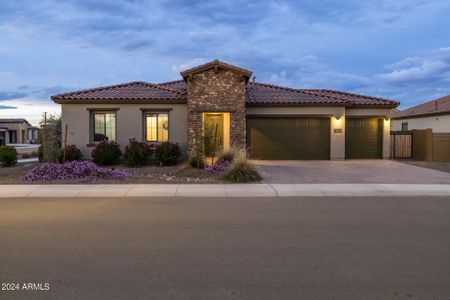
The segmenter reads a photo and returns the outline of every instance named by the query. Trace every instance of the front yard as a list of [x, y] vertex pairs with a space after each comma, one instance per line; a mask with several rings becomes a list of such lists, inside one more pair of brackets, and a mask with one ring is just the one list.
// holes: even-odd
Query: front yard
[[39, 163], [31, 164], [19, 165], [15, 167], [0, 167], [0, 184], [87, 184], [123, 183], [128, 184], [155, 183], [221, 183], [223, 182], [218, 175], [210, 173], [203, 169], [198, 169], [192, 168], [185, 164], [174, 166], [163, 166], [147, 165], [139, 167], [131, 167], [124, 164], [109, 166], [103, 168], [110, 168], [119, 169], [130, 173], [129, 178], [118, 180], [96, 180], [94, 181], [86, 179], [73, 179], [46, 181], [27, 181], [22, 178], [35, 166]]

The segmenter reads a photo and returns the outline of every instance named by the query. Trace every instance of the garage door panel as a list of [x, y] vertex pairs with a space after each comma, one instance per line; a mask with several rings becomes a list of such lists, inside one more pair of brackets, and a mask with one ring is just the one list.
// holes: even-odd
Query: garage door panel
[[247, 118], [248, 130], [247, 134], [251, 157], [257, 159], [329, 159], [329, 140], [330, 124], [328, 118], [304, 118], [292, 117], [288, 118], [280, 117], [275, 117], [271, 118], [265, 117], [261, 118]]
[[377, 159], [382, 158], [382, 144], [383, 120], [376, 118], [348, 118], [346, 121], [346, 144], [345, 146], [347, 159]]

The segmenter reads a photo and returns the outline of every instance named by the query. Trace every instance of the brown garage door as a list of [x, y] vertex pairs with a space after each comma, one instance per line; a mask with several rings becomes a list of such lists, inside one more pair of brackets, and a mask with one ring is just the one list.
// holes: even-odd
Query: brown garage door
[[280, 160], [308, 160], [312, 159], [323, 160], [328, 160], [330, 156], [330, 122], [329, 118], [280, 117], [247, 117], [247, 144], [249, 148], [251, 157], [255, 159]]
[[382, 144], [383, 120], [376, 118], [347, 118], [345, 127], [346, 127], [345, 137], [346, 142], [345, 145], [346, 159], [375, 159], [382, 158]]

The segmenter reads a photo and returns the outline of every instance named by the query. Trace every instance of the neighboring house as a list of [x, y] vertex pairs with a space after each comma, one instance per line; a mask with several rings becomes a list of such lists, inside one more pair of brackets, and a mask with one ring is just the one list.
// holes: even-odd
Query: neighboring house
[[33, 126], [25, 119], [19, 118], [17, 119], [0, 119], [0, 145], [11, 144], [24, 144], [28, 143], [37, 142], [39, 133], [39, 128]]
[[407, 143], [394, 144], [396, 149], [406, 146], [412, 149], [410, 153], [413, 159], [431, 161], [450, 161], [450, 95], [424, 103], [402, 111], [396, 111], [392, 113], [391, 126], [396, 135], [409, 134], [413, 136], [411, 142]]
[[133, 137], [148, 142], [174, 141], [183, 146], [191, 156], [201, 144], [203, 134], [212, 134], [223, 149], [232, 146], [248, 148], [252, 159], [335, 159], [358, 158], [389, 158], [390, 112], [400, 104], [391, 100], [329, 90], [307, 89], [296, 89], [255, 82], [250, 71], [216, 60], [206, 64], [181, 72], [182, 80], [161, 83], [133, 82], [66, 93], [52, 96], [53, 101], [62, 105], [62, 126], [68, 125], [68, 144], [76, 144], [87, 158], [96, 143], [105, 140], [115, 140], [123, 147], [128, 143], [128, 139]]
[[435, 133], [450, 133], [450, 95], [421, 104], [402, 111], [393, 112], [392, 117], [391, 126], [393, 131], [402, 131], [412, 130], [431, 129]]

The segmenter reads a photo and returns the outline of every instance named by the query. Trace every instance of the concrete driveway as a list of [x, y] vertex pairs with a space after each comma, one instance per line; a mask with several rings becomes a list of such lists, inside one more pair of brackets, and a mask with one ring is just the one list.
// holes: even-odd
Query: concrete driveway
[[344, 161], [253, 161], [257, 166], [266, 183], [379, 183], [412, 184], [450, 184], [450, 173], [429, 169], [389, 160], [348, 160]]

